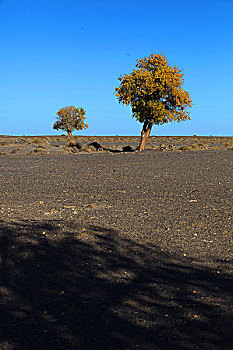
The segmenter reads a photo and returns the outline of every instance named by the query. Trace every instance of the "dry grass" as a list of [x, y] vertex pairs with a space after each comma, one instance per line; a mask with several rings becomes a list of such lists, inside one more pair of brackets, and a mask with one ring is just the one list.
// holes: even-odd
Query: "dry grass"
[[[82, 153], [107, 152], [124, 152], [136, 150], [140, 141], [140, 136], [74, 136], [74, 145], [67, 143], [67, 135], [62, 135], [58, 136], [54, 135], [40, 136], [5, 136], [3, 134], [0, 138], [0, 155], [12, 155], [35, 154], [58, 153]], [[225, 149], [229, 150], [233, 150], [233, 137], [213, 137], [195, 136], [151, 136], [148, 141], [146, 148], [151, 150], [172, 151], [188, 151], [221, 150]], [[95, 146], [99, 144], [99, 148]]]

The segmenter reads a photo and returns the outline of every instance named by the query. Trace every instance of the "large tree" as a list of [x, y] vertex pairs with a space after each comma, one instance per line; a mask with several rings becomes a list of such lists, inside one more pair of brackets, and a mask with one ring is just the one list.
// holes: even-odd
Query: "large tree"
[[136, 68], [130, 73], [119, 77], [120, 85], [114, 90], [119, 102], [127, 105], [131, 105], [133, 116], [143, 125], [139, 150], [144, 150], [152, 128], [153, 124], [160, 125], [174, 121], [178, 122], [190, 119], [188, 109], [192, 104], [189, 93], [182, 88], [184, 80], [182, 70], [178, 70], [177, 66], [172, 67], [164, 55], [158, 54], [153, 54], [137, 61]]
[[66, 133], [67, 131], [68, 139], [71, 143], [73, 141], [72, 132], [75, 130], [80, 130], [88, 128], [88, 124], [84, 123], [86, 111], [81, 107], [77, 108], [74, 106], [66, 106], [68, 107], [61, 108], [57, 113], [57, 121], [53, 124], [53, 129], [60, 130], [58, 129], [64, 130]]

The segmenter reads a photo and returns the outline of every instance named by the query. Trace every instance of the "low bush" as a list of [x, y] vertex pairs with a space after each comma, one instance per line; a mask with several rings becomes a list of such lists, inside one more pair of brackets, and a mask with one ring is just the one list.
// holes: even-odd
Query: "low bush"
[[179, 150], [186, 151], [187, 151], [192, 149], [188, 146], [181, 146], [180, 145]]

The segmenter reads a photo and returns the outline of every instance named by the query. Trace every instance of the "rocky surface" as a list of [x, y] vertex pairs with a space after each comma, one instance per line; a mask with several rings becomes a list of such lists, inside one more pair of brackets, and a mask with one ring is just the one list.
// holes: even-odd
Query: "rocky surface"
[[1, 214], [0, 258], [0, 307], [1, 315], [0, 338], [0, 349], [101, 349], [105, 350], [200, 349], [233, 349], [233, 328], [232, 205], [232, 150], [181, 151], [163, 152], [149, 150], [141, 153], [102, 153], [82, 154], [6, 155], [0, 158]]

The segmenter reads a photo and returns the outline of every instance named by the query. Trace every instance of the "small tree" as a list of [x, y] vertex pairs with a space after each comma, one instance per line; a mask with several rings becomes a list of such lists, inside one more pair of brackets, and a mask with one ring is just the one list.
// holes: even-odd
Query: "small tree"
[[66, 106], [68, 107], [61, 108], [57, 113], [58, 116], [56, 121], [53, 126], [53, 129], [59, 130], [59, 129], [63, 130], [67, 132], [68, 139], [71, 143], [73, 140], [72, 132], [75, 130], [80, 130], [88, 128], [88, 124], [84, 123], [86, 111], [81, 107], [77, 108], [74, 106]]
[[174, 121], [180, 122], [190, 118], [187, 110], [192, 104], [189, 93], [182, 88], [184, 80], [182, 70], [178, 70], [177, 66], [171, 67], [164, 55], [157, 54], [151, 54], [148, 58], [146, 57], [137, 61], [136, 68], [133, 72], [119, 77], [120, 85], [114, 90], [119, 102], [127, 105], [131, 105], [133, 116], [143, 125], [139, 150], [144, 150], [152, 128], [153, 124], [160, 125]]

